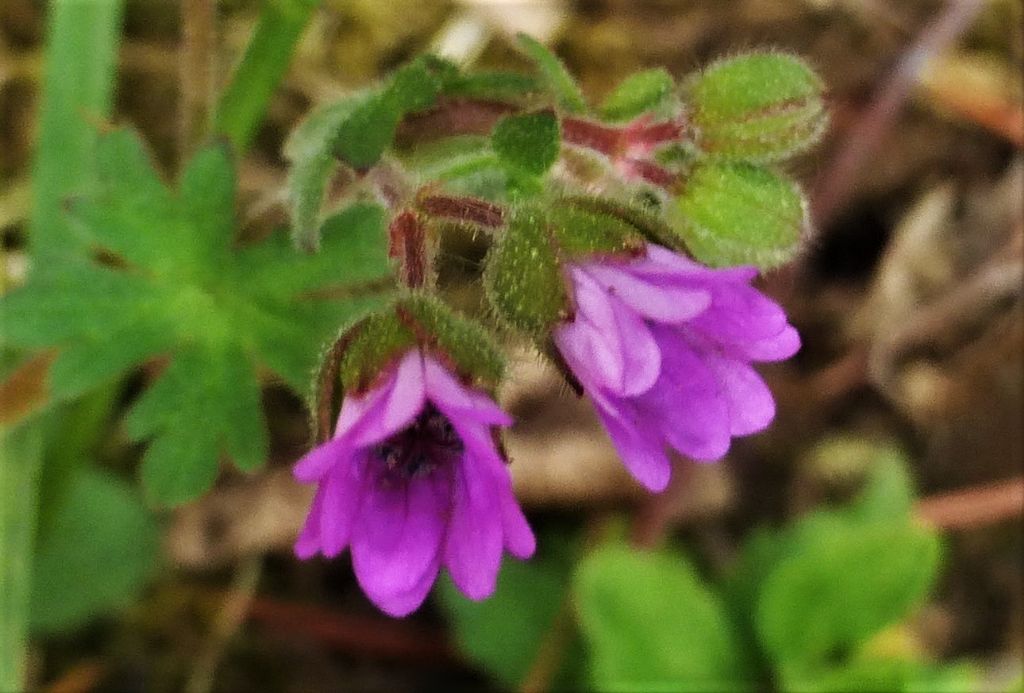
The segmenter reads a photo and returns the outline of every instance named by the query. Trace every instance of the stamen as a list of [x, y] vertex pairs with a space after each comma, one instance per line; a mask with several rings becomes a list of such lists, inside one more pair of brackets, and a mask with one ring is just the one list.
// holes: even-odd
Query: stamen
[[370, 449], [372, 457], [386, 466], [388, 470], [406, 479], [427, 476], [440, 466], [454, 460], [462, 454], [465, 448], [463, 442], [449, 420], [432, 405], [428, 405], [408, 427]]

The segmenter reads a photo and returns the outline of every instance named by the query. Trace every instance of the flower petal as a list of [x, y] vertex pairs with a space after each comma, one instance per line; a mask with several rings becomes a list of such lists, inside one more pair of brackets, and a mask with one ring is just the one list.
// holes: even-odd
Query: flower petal
[[469, 599], [480, 600], [494, 592], [503, 546], [503, 538], [500, 512], [497, 513], [499, 500], [492, 478], [488, 471], [471, 453], [466, 453], [455, 474], [454, 487], [454, 505], [449, 523], [444, 551], [444, 561], [456, 585]]
[[741, 436], [761, 431], [767, 427], [775, 416], [775, 403], [770, 391], [756, 371], [747, 363], [734, 359], [713, 354], [705, 354], [705, 361], [714, 373], [721, 387], [728, 405], [730, 430], [731, 436]]
[[585, 271], [575, 267], [570, 269], [577, 305], [577, 314], [573, 322], [576, 326], [567, 336], [571, 343], [566, 348], [574, 350], [577, 362], [588, 363], [595, 382], [590, 383], [621, 396], [640, 394], [656, 381], [660, 364], [660, 353], [647, 325], [639, 314], [610, 293]]
[[446, 370], [448, 369], [427, 355], [424, 359], [425, 373], [425, 387], [428, 398], [450, 419], [468, 417], [479, 423], [492, 425], [511, 426], [513, 419], [486, 395], [463, 385]]
[[294, 551], [297, 557], [304, 560], [311, 558], [320, 551], [320, 527], [322, 515], [324, 488], [320, 486], [315, 494], [302, 529], [298, 536], [294, 547]]
[[659, 322], [677, 324], [690, 319], [704, 311], [711, 304], [711, 295], [708, 291], [690, 286], [678, 286], [655, 277], [641, 278], [631, 271], [632, 267], [597, 263], [589, 263], [584, 270], [609, 293], [641, 316]]
[[351, 548], [354, 570], [361, 587], [375, 603], [381, 603], [392, 597], [408, 592], [417, 586], [434, 563], [440, 549], [451, 504], [450, 496], [451, 476], [439, 468], [430, 476], [402, 479], [380, 464], [379, 469], [366, 468], [366, 489], [352, 529]]
[[610, 398], [604, 398], [592, 391], [591, 397], [598, 415], [622, 461], [636, 480], [649, 490], [655, 492], [663, 491], [667, 487], [671, 474], [671, 464], [663, 449], [662, 437], [650, 421], [642, 421], [631, 400], [614, 400]]
[[383, 611], [393, 617], [400, 618], [408, 615], [420, 607], [428, 594], [436, 578], [440, 568], [440, 556], [438, 555], [428, 568], [424, 571], [420, 579], [407, 590], [377, 598], [371, 596], [371, 600]]
[[766, 362], [779, 361], [789, 358], [799, 351], [801, 347], [801, 339], [796, 329], [788, 325], [784, 330], [774, 336], [754, 341], [722, 343], [721, 346], [723, 351], [737, 358], [753, 361]]
[[299, 482], [308, 483], [317, 481], [326, 474], [337, 464], [349, 459], [351, 452], [351, 445], [345, 440], [335, 438], [314, 448], [304, 455], [293, 467], [292, 474]]
[[395, 374], [395, 379], [384, 404], [377, 407], [372, 417], [366, 416], [360, 426], [354, 428], [346, 437], [352, 440], [354, 445], [364, 447], [384, 440], [406, 427], [422, 410], [425, 399], [425, 390], [423, 357], [419, 350], [414, 349], [406, 353], [398, 363]]
[[787, 318], [782, 308], [753, 287], [739, 283], [723, 283], [714, 286], [711, 304], [707, 310], [689, 322], [689, 326], [700, 331], [713, 339], [730, 342], [747, 342], [775, 336], [787, 328]]
[[472, 464], [481, 468], [490, 475], [499, 505], [504, 547], [511, 553], [520, 558], [530, 557], [535, 549], [535, 538], [519, 506], [512, 489], [511, 477], [504, 459], [497, 449], [489, 427], [458, 417], [450, 419], [466, 448], [465, 464]]
[[728, 450], [730, 442], [729, 409], [716, 378], [704, 361], [700, 352], [694, 350], [679, 331], [661, 327], [656, 333], [664, 358], [662, 376], [657, 384], [636, 401], [643, 416], [658, 425], [665, 440], [677, 451], [699, 461], [719, 460]]
[[683, 280], [700, 284], [708, 282], [716, 283], [725, 281], [732, 282], [748, 282], [758, 275], [757, 268], [749, 266], [740, 266], [721, 269], [713, 269], [700, 264], [678, 253], [654, 244], [648, 244], [646, 257], [631, 264], [631, 270], [639, 275], [647, 277], [657, 277], [663, 280]]
[[536, 547], [536, 539], [512, 490], [510, 481], [507, 486], [499, 489], [499, 494], [504, 548], [515, 557], [522, 559], [528, 558], [534, 554]]
[[354, 520], [357, 515], [365, 486], [363, 471], [367, 461], [364, 453], [361, 459], [353, 457], [342, 464], [337, 464], [321, 483], [323, 490], [323, 510], [320, 526], [320, 533], [322, 552], [328, 558], [336, 557], [349, 544]]

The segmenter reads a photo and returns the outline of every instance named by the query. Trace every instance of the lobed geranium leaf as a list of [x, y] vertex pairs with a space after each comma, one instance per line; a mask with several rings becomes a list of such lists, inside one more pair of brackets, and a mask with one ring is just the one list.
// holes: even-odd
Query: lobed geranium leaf
[[649, 111], [655, 110], [664, 104], [673, 96], [675, 85], [671, 75], [661, 67], [632, 74], [622, 81], [608, 96], [600, 107], [600, 113], [605, 119], [615, 121], [629, 120]]
[[318, 255], [297, 254], [279, 232], [259, 244], [234, 248], [234, 171], [227, 147], [213, 146], [195, 155], [175, 191], [164, 186], [146, 161], [145, 150], [133, 134], [119, 130], [100, 139], [100, 187], [70, 207], [79, 230], [98, 250], [103, 261], [71, 263], [35, 271], [27, 284], [0, 301], [6, 343], [23, 347], [61, 347], [61, 352], [51, 371], [51, 390], [57, 398], [80, 394], [155, 356], [167, 357], [168, 364], [127, 415], [127, 432], [134, 441], [150, 441], [141, 472], [148, 496], [159, 503], [180, 503], [196, 496], [212, 483], [223, 455], [245, 470], [259, 466], [266, 456], [267, 434], [261, 408], [259, 370], [269, 368], [300, 394], [306, 393], [321, 346], [343, 321], [382, 299], [374, 283], [388, 277], [383, 210], [372, 204], [356, 204], [325, 224], [324, 244]]
[[570, 113], [584, 113], [587, 108], [581, 89], [559, 58], [536, 39], [521, 33], [516, 36], [519, 49], [535, 64], [545, 85], [554, 97], [561, 108]]

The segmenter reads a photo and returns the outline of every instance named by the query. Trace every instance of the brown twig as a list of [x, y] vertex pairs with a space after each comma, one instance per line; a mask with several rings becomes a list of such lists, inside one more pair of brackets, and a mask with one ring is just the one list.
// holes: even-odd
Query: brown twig
[[237, 567], [231, 587], [218, 614], [206, 645], [197, 658], [195, 666], [185, 688], [186, 693], [205, 693], [212, 690], [217, 667], [224, 655], [232, 639], [244, 622], [257, 588], [262, 569], [262, 557], [257, 555], [247, 558]]
[[216, 3], [212, 0], [182, 0], [181, 7], [183, 29], [179, 76], [181, 93], [180, 100], [179, 149], [181, 160], [185, 161], [194, 149], [209, 133], [215, 101], [216, 79], [214, 70], [216, 39]]
[[557, 674], [562, 665], [565, 653], [571, 642], [574, 631], [574, 619], [568, 590], [565, 598], [563, 599], [558, 612], [542, 640], [536, 655], [532, 662], [519, 687], [520, 693], [540, 693], [550, 690], [552, 681]]
[[450, 645], [442, 632], [423, 628], [406, 621], [397, 621], [380, 617], [359, 616], [325, 609], [315, 605], [288, 603], [260, 597], [253, 600], [249, 614], [250, 620], [268, 627], [276, 633], [292, 632], [311, 637], [336, 650], [349, 654], [434, 664], [444, 666], [461, 663], [460, 655]]
[[631, 530], [631, 543], [635, 548], [648, 550], [656, 548], [663, 540], [671, 528], [673, 517], [686, 488], [691, 482], [694, 475], [695, 463], [686, 460], [674, 463], [672, 476], [668, 486], [663, 492], [650, 495], [646, 501], [636, 512]]
[[955, 530], [964, 530], [987, 526], [1024, 516], [1024, 475], [1001, 482], [966, 489], [929, 497], [919, 501], [915, 509], [916, 516], [921, 520], [940, 529]]
[[826, 226], [848, 201], [858, 176], [877, 151], [883, 139], [890, 131], [908, 98], [913, 85], [919, 81], [925, 64], [933, 57], [943, 51], [965, 31], [984, 4], [981, 0], [950, 0], [944, 11], [921, 31], [913, 45], [905, 52], [882, 86], [878, 90], [862, 117], [852, 128], [838, 152], [815, 184], [812, 199], [813, 216], [819, 226]]

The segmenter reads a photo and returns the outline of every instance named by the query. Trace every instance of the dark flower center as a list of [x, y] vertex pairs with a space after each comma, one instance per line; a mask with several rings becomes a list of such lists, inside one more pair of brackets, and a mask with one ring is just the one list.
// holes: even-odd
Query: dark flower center
[[371, 456], [386, 465], [388, 469], [405, 478], [412, 478], [428, 475], [439, 466], [458, 458], [464, 450], [463, 443], [449, 420], [431, 404], [428, 404], [411, 425], [375, 446], [371, 450]]

